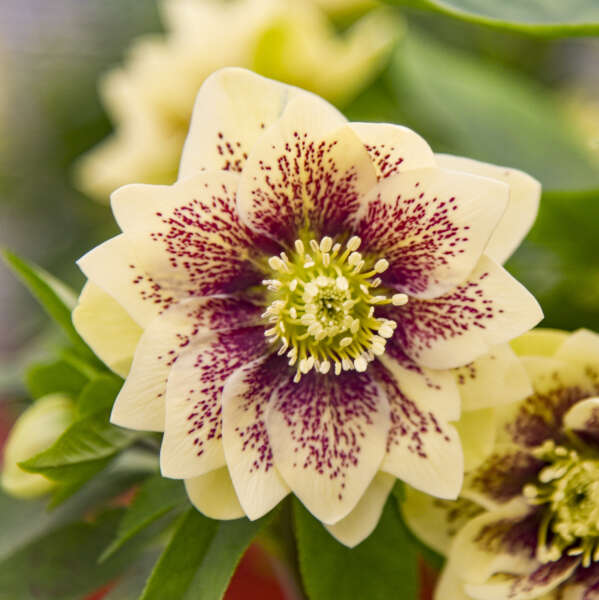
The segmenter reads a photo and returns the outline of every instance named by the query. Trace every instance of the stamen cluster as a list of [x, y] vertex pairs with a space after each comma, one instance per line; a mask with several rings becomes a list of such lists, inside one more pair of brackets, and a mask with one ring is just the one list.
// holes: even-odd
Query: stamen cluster
[[528, 484], [523, 490], [528, 503], [536, 505], [546, 505], [540, 530], [536, 557], [543, 562], [555, 561], [565, 554], [572, 556], [582, 556], [582, 564], [586, 567], [599, 560], [599, 459], [582, 456], [578, 451], [561, 446], [556, 446], [553, 441], [548, 441], [535, 451], [537, 457], [550, 463], [539, 472], [537, 484]]
[[375, 316], [375, 307], [387, 304], [402, 305], [409, 300], [405, 294], [388, 294], [380, 290], [381, 280], [377, 275], [384, 272], [389, 266], [387, 259], [369, 260], [357, 251], [362, 241], [357, 236], [351, 237], [344, 246], [326, 235], [321, 241], [297, 239], [294, 244], [294, 251], [271, 257], [268, 263], [273, 272], [273, 278], [263, 281], [270, 293], [270, 303], [263, 316], [272, 325], [264, 333], [272, 344], [280, 342], [279, 354], [287, 354], [290, 366], [297, 365], [296, 382], [313, 368], [324, 375], [330, 371], [338, 375], [344, 370], [365, 371], [369, 362], [384, 353], [387, 340], [393, 336], [396, 322]]

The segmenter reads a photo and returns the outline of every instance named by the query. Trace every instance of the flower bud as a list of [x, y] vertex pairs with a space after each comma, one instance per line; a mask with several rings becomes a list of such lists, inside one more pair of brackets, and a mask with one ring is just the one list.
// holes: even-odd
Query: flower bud
[[21, 498], [32, 498], [40, 496], [50, 491], [56, 484], [42, 475], [27, 472], [20, 468], [17, 464], [31, 458], [50, 447], [73, 422], [75, 417], [75, 405], [68, 397], [62, 394], [52, 394], [40, 398], [19, 417], [12, 428], [5, 446], [4, 455], [4, 464], [1, 480], [2, 488], [10, 495]]

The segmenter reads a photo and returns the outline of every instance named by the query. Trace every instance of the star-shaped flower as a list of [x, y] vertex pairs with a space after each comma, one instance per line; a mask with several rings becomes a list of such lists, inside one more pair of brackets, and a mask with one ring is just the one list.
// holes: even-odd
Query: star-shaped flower
[[404, 511], [413, 530], [438, 551], [448, 554], [448, 561], [435, 596], [436, 600], [591, 600], [599, 589], [599, 336], [583, 329], [567, 337], [566, 333], [539, 330], [525, 336], [515, 344], [532, 381], [534, 391], [523, 401], [496, 409], [497, 433], [495, 448], [481, 465], [467, 473], [460, 500], [456, 502], [431, 499], [414, 491], [409, 493]]
[[172, 186], [128, 185], [112, 194], [112, 208], [122, 232], [78, 261], [89, 280], [74, 316], [79, 331], [108, 363], [126, 375], [127, 356], [136, 345], [132, 367], [112, 412], [112, 422], [135, 429], [164, 431], [160, 463], [164, 476], [185, 479], [190, 498], [202, 512], [217, 518], [261, 517], [291, 491], [345, 544], [356, 544], [374, 528], [396, 476], [429, 494], [455, 499], [462, 483], [462, 451], [451, 421], [459, 417], [459, 396], [453, 375], [447, 369], [466, 364], [490, 348], [527, 330], [542, 317], [535, 299], [494, 260], [507, 258], [531, 224], [538, 200], [538, 183], [522, 173], [452, 157], [434, 156], [424, 139], [402, 126], [348, 122], [336, 109], [312, 94], [232, 67], [211, 75], [199, 93], [177, 183]]

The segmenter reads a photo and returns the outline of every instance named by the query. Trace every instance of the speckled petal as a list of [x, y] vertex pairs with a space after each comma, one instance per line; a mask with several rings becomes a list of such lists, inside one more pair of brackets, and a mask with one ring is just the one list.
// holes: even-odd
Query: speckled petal
[[473, 502], [461, 497], [454, 501], [439, 499], [418, 491], [407, 485], [405, 491], [405, 499], [401, 506], [402, 513], [406, 523], [411, 531], [427, 545], [442, 555], [448, 555], [453, 537], [469, 520], [478, 515], [483, 511], [482, 507]]
[[180, 356], [171, 370], [167, 384], [165, 432], [162, 444], [160, 458], [162, 474], [167, 477], [188, 479], [195, 477], [225, 465], [225, 459], [222, 444], [222, 390], [227, 379], [238, 369], [262, 355], [267, 348], [262, 327], [251, 327], [228, 332], [218, 332], [197, 340], [187, 351]]
[[450, 553], [451, 561], [460, 578], [471, 585], [484, 584], [496, 573], [509, 573], [515, 575], [529, 575], [540, 565], [535, 556], [537, 541], [537, 533], [541, 515], [531, 510], [522, 500], [516, 500], [498, 510], [484, 513], [471, 519], [456, 535]]
[[466, 158], [451, 155], [437, 154], [436, 159], [439, 166], [445, 168], [491, 178], [502, 181], [509, 185], [510, 190], [508, 206], [501, 220], [492, 235], [486, 248], [485, 253], [498, 263], [504, 263], [520, 244], [534, 223], [538, 211], [541, 193], [541, 184], [531, 176], [521, 171], [515, 169], [493, 165]]
[[239, 172], [243, 169], [249, 154], [264, 131], [277, 121], [291, 100], [298, 98], [306, 98], [319, 103], [332, 119], [343, 122], [345, 118], [333, 107], [309, 92], [265, 78], [240, 68], [226, 68], [218, 71], [206, 79], [198, 94], [193, 112], [189, 133], [185, 143], [179, 173], [180, 180], [203, 170], [229, 170]]
[[384, 179], [403, 172], [411, 170], [437, 166], [434, 154], [426, 141], [415, 132], [406, 127], [383, 123], [354, 123], [349, 124], [364, 144], [377, 170], [378, 179]]
[[354, 509], [343, 519], [332, 525], [326, 525], [327, 530], [340, 542], [345, 545], [353, 548], [369, 536], [376, 528], [386, 502], [395, 482], [395, 477], [379, 471]]
[[121, 234], [101, 244], [86, 254], [76, 262], [89, 280], [115, 299], [141, 327], [145, 327], [154, 319], [177, 300], [169, 290], [165, 290], [146, 273], [140, 265], [131, 243]]
[[223, 444], [227, 463], [237, 495], [246, 515], [251, 519], [260, 518], [280, 502], [290, 491], [274, 464], [273, 454], [265, 422], [266, 414], [273, 391], [283, 380], [293, 377], [284, 360], [270, 357], [259, 359], [238, 370], [228, 379], [223, 391]]
[[352, 129], [341, 122], [331, 123], [328, 114], [323, 115], [321, 105], [312, 100], [299, 97], [290, 103], [282, 118], [255, 145], [243, 171], [238, 194], [238, 205], [241, 217], [252, 229], [281, 243], [293, 244], [299, 233], [307, 228], [308, 232], [319, 238], [325, 235], [335, 236], [346, 233], [363, 197], [376, 183], [376, 173], [367, 151]]
[[[132, 247], [139, 263], [160, 286], [171, 291], [179, 298], [237, 292], [260, 282], [263, 277], [260, 252], [263, 241], [240, 222], [236, 206], [236, 194], [239, 178], [238, 174], [222, 172], [209, 172], [200, 174], [170, 186], [162, 186], [135, 184], [122, 187], [113, 194], [111, 199], [114, 215]], [[270, 243], [270, 250], [276, 254], [277, 247]]]
[[532, 393], [532, 386], [525, 368], [522, 362], [507, 343], [491, 348], [489, 352], [471, 363], [453, 371], [457, 381], [462, 401], [462, 407], [464, 411], [478, 410], [518, 401], [523, 399]]
[[588, 444], [595, 446], [599, 445], [599, 397], [594, 397], [583, 400], [571, 407], [564, 417], [564, 427], [573, 431], [579, 436]]
[[125, 377], [129, 371], [136, 347], [142, 334], [142, 329], [129, 315], [120, 304], [95, 284], [88, 282], [83, 288], [76, 307], [73, 312], [73, 323], [77, 331], [102, 361], [118, 375]]
[[475, 600], [538, 600], [546, 594], [550, 593], [571, 576], [577, 568], [581, 558], [566, 556], [556, 561], [539, 565], [528, 574], [510, 577], [502, 574], [492, 578], [486, 583], [475, 585], [466, 583], [464, 587], [468, 595]]
[[509, 188], [501, 182], [437, 168], [411, 170], [386, 179], [376, 186], [362, 204], [356, 232], [361, 238], [364, 251], [385, 257], [390, 263], [389, 269], [382, 275], [383, 283], [409, 295], [420, 298], [434, 298], [447, 292], [466, 279], [477, 263], [507, 204]]
[[139, 341], [130, 373], [114, 404], [110, 420], [115, 424], [129, 428], [163, 432], [165, 416], [165, 396], [167, 381], [171, 369], [181, 353], [194, 344], [194, 339], [199, 339], [213, 331], [235, 329], [257, 324], [260, 317], [261, 309], [247, 302], [233, 298], [212, 298], [192, 299], [174, 305], [149, 324]]
[[384, 392], [368, 373], [347, 372], [339, 376], [322, 377], [311, 372], [298, 383], [293, 383], [290, 378], [274, 392], [266, 417], [267, 429], [273, 452], [275, 465], [291, 489], [313, 515], [326, 524], [333, 524], [346, 517], [357, 504], [378, 470], [384, 455], [389, 425], [389, 407]]
[[471, 362], [488, 351], [494, 346], [505, 342], [531, 328], [542, 318], [542, 311], [534, 297], [506, 271], [484, 255], [468, 279], [449, 293], [431, 300], [411, 299], [406, 305], [389, 310], [389, 317], [398, 322], [393, 341], [418, 364], [435, 369], [455, 368]]
[[460, 441], [455, 428], [438, 416], [430, 406], [438, 401], [438, 396], [433, 388], [427, 391], [423, 385], [419, 395], [412, 398], [405, 393], [402, 387], [401, 373], [392, 372], [381, 366], [376, 367], [375, 375], [387, 396], [390, 408], [391, 427], [386, 445], [386, 452], [381, 469], [419, 489], [435, 496], [455, 499], [459, 493], [463, 478], [463, 457]]
[[201, 513], [210, 518], [221, 520], [229, 520], [244, 517], [244, 512], [235, 493], [227, 467], [221, 467], [197, 477], [185, 480], [185, 488], [190, 501]]

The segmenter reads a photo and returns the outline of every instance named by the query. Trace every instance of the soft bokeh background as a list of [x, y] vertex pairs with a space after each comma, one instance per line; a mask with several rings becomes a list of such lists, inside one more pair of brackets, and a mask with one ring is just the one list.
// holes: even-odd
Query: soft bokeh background
[[[327, 94], [353, 120], [381, 120], [408, 125], [423, 135], [435, 150], [465, 155], [525, 170], [542, 180], [545, 189], [538, 223], [507, 267], [540, 299], [546, 314], [545, 326], [572, 329], [583, 326], [599, 330], [599, 38], [548, 39], [528, 37], [468, 24], [439, 15], [390, 8], [382, 15], [381, 34], [365, 29], [360, 42], [378, 57], [371, 65], [360, 63], [360, 52], [342, 47], [338, 41], [357, 18], [378, 6], [375, 1], [318, 0], [324, 11], [314, 20], [309, 16], [300, 35], [282, 18], [264, 31], [245, 65]], [[121, 123], [98, 97], [98, 77], [120, 64], [132, 69], [131, 46], [139, 35], [165, 32], [164, 3], [147, 0], [3, 0], [0, 4], [0, 243], [34, 261], [78, 289], [84, 281], [73, 261], [116, 231], [107, 203], [108, 191], [86, 171], [80, 157], [107, 137]], [[21, 382], [24, 365], [34, 358], [51, 356], [61, 338], [36, 304], [4, 266], [0, 264], [0, 396], [6, 420], [18, 412], [27, 395]], [[189, 46], [203, 65], [218, 65], [218, 54], [227, 47], [194, 39], [194, 20], [190, 20]], [[131, 181], [168, 181], [174, 171], [169, 163], [162, 171], [143, 175], [132, 169]], [[156, 70], [155, 83], [174, 93], [173, 73]], [[182, 135], [186, 118], [171, 118], [174, 135]], [[219, 39], [227, 36], [229, 24], [223, 20], [213, 33]], [[118, 160], [108, 168], [108, 175], [127, 179], [127, 171], [117, 173]], [[313, 0], [291, 0], [299, 13]], [[135, 129], [142, 146], [150, 133]], [[157, 37], [158, 48], [168, 38]], [[160, 150], [177, 151], [157, 143]], [[396, 41], [388, 38], [391, 25]]]

